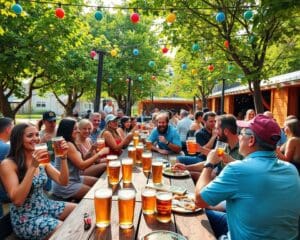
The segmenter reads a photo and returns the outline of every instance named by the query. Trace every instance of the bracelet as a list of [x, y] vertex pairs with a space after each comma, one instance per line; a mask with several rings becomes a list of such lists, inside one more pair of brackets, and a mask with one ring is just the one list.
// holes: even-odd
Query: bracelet
[[167, 140], [166, 145], [169, 145], [170, 142], [168, 141]]

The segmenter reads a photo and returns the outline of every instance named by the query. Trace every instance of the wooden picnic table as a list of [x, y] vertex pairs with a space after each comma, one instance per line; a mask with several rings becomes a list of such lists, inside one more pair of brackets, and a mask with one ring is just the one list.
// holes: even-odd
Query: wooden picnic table
[[[123, 240], [131, 240], [136, 239], [140, 240], [145, 235], [156, 230], [166, 230], [178, 233], [190, 240], [195, 240], [216, 239], [214, 235], [204, 210], [194, 213], [184, 214], [172, 213], [171, 223], [161, 223], [157, 221], [155, 215], [144, 215], [142, 212], [141, 195], [141, 191], [149, 181], [150, 177], [144, 174], [140, 166], [134, 166], [132, 184], [126, 185], [121, 180], [118, 185], [113, 188], [112, 206], [111, 213], [111, 225], [105, 229], [100, 229], [95, 226], [94, 195], [94, 191], [101, 187], [108, 187], [108, 181], [106, 172], [102, 175], [96, 183], [80, 202], [78, 205], [62, 225], [54, 234], [51, 238], [52, 240], [73, 239], [84, 239]], [[134, 226], [130, 229], [120, 229], [119, 224], [118, 206], [117, 195], [118, 189], [123, 188], [124, 187], [130, 187], [136, 189], [136, 199], [134, 219]], [[172, 185], [185, 187], [188, 192], [194, 192], [194, 184], [191, 177], [179, 178], [175, 178], [163, 177], [164, 183]], [[84, 230], [83, 218], [84, 213], [88, 213], [92, 220], [92, 227], [88, 230]], [[153, 152], [153, 158], [160, 157], [167, 159], [169, 156], [163, 155]], [[119, 158], [127, 157], [127, 150], [124, 150], [122, 154]]]

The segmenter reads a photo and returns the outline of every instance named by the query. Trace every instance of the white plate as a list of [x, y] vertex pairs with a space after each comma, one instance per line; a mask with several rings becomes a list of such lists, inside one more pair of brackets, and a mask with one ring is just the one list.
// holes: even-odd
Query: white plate
[[169, 231], [163, 230], [157, 230], [159, 231], [154, 231], [145, 235], [145, 236], [140, 239], [143, 240], [155, 240], [159, 239], [164, 240], [175, 240], [173, 239], [180, 240], [188, 240], [185, 237], [177, 233]]
[[163, 169], [163, 173], [165, 176], [174, 177], [183, 177], [190, 176], [190, 174], [188, 170], [180, 171], [172, 171], [171, 168], [167, 167], [169, 168], [165, 168]]
[[188, 208], [195, 206], [194, 198], [194, 194], [190, 193], [188, 193], [182, 196], [179, 196], [179, 199], [175, 199], [176, 195], [173, 196], [172, 203], [172, 210], [173, 212], [182, 213], [194, 213], [198, 212], [202, 210], [202, 208], [190, 209]]

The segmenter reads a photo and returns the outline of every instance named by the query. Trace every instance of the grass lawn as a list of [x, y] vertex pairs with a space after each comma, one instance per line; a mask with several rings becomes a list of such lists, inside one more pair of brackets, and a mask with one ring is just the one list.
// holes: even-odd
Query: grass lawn
[[16, 119], [40, 119], [42, 118], [42, 114], [17, 114], [16, 117]]

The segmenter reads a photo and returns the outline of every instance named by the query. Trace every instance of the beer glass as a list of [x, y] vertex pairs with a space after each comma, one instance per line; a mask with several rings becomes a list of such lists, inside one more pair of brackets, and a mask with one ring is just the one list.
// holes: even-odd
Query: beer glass
[[224, 155], [225, 149], [227, 145], [227, 143], [221, 141], [217, 141], [216, 145], [215, 149], [216, 148], [218, 156], [221, 157]]
[[152, 142], [150, 140], [146, 140], [146, 149], [147, 151], [151, 151], [152, 149]]
[[147, 188], [146, 188], [142, 190], [142, 209], [143, 213], [147, 215], [150, 214], [154, 214], [155, 210], [156, 198], [156, 190]]
[[159, 222], [166, 223], [170, 221], [171, 219], [171, 215], [172, 197], [172, 193], [168, 192], [158, 192], [156, 195], [156, 207], [157, 213], [156, 217]]
[[137, 162], [136, 161], [136, 148], [134, 146], [130, 146], [129, 148], [128, 146], [128, 157], [132, 159], [133, 159], [133, 163]]
[[100, 149], [103, 149], [105, 146], [105, 139], [103, 138], [97, 138], [96, 144], [97, 142], [97, 147], [96, 151], [98, 152], [102, 150]]
[[152, 153], [150, 152], [143, 152], [142, 155], [142, 166], [143, 172], [147, 173], [150, 172], [152, 163]]
[[[42, 159], [39, 159], [39, 164], [40, 166], [44, 166], [50, 163], [50, 158], [49, 153], [48, 153], [44, 155]], [[40, 150], [42, 149], [45, 150], [43, 149], [47, 150], [47, 145], [46, 143], [43, 143], [39, 144], [35, 144], [34, 150]]]
[[139, 142], [139, 136], [134, 136], [133, 139], [134, 145], [136, 148]]
[[169, 161], [172, 168], [176, 163], [177, 161], [177, 157], [173, 156], [169, 158], [171, 159]]
[[109, 176], [108, 165], [108, 164], [110, 161], [114, 161], [118, 159], [118, 156], [116, 155], [107, 155], [106, 160], [107, 158], [107, 169], [106, 173], [107, 171], [107, 176]]
[[197, 150], [197, 146], [196, 139], [195, 137], [189, 137], [186, 142], [188, 153], [192, 155], [196, 154]]
[[129, 189], [123, 188], [125, 189], [120, 189], [118, 192], [118, 202], [119, 216], [119, 220], [120, 228], [125, 229], [131, 228], [133, 225], [134, 214], [135, 202], [135, 191], [136, 190], [127, 188]]
[[100, 228], [104, 228], [110, 225], [111, 212], [112, 196], [112, 189], [108, 188], [100, 188], [95, 191], [94, 198], [95, 211], [96, 219], [96, 226]]
[[163, 162], [161, 161], [157, 160], [152, 162], [152, 178], [153, 184], [161, 184], [162, 182], [162, 178]]
[[133, 162], [134, 161], [130, 158], [126, 158], [122, 159], [122, 174], [123, 182], [126, 183], [131, 183], [132, 181]]
[[111, 185], [115, 185], [119, 183], [119, 179], [120, 167], [121, 165], [120, 161], [109, 161], [108, 166], [108, 171], [109, 175], [108, 178], [109, 182]]
[[137, 145], [136, 150], [136, 163], [138, 164], [142, 163], [142, 155], [144, 148], [143, 143], [142, 145], [141, 143]]
[[62, 143], [64, 139], [62, 136], [57, 136], [59, 137], [55, 137], [51, 139], [53, 148], [54, 149], [54, 153], [56, 157], [63, 157], [64, 155], [64, 149], [62, 147]]

